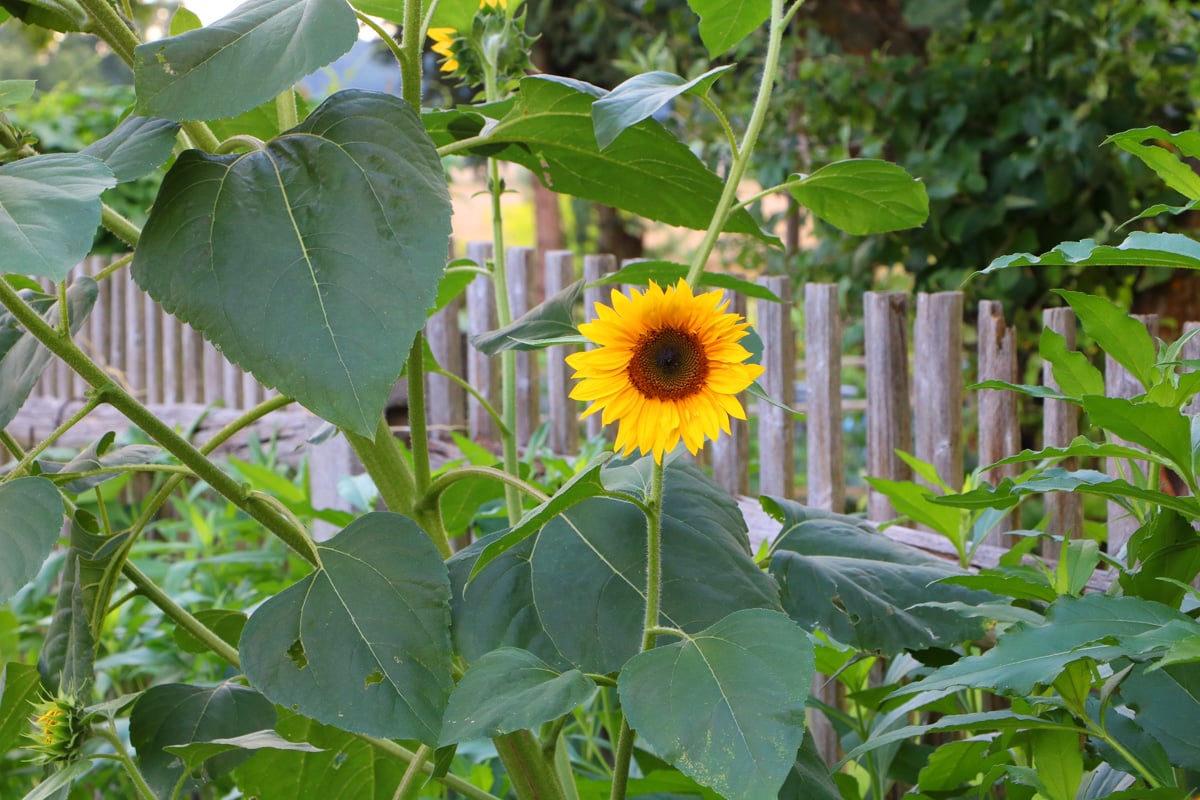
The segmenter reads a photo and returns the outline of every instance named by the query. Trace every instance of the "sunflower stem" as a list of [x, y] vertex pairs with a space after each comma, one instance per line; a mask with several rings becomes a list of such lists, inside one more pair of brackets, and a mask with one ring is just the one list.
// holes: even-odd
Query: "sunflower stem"
[[[646, 605], [643, 629], [642, 652], [652, 649], [661, 630], [659, 623], [662, 583], [661, 542], [664, 476], [665, 470], [662, 461], [656, 458], [653, 470], [650, 494], [647, 500], [647, 550]], [[616, 749], [610, 800], [625, 800], [629, 768], [636, 732], [632, 730], [626, 717], [622, 713], [622, 722]]]
[[734, 206], [738, 186], [746, 170], [755, 145], [765, 121], [775, 77], [778, 67], [784, 29], [783, 0], [772, 0], [768, 44], [760, 86], [741, 146], [732, 162], [723, 191], [701, 244], [694, 254], [686, 280], [690, 286], [696, 286], [699, 279]]

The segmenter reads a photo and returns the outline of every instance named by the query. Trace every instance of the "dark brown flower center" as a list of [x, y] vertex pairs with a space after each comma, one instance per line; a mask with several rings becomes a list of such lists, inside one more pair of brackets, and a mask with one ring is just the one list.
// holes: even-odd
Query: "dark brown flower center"
[[689, 332], [673, 328], [663, 328], [643, 335], [639, 340], [627, 369], [630, 382], [643, 396], [656, 399], [680, 399], [694, 394], [704, 386], [708, 373], [708, 362], [702, 344], [698, 338]]

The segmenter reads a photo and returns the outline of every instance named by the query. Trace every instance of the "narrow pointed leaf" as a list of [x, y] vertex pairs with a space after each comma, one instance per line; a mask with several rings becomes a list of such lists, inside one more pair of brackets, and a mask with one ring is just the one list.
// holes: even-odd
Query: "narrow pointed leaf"
[[471, 345], [488, 356], [507, 350], [527, 350], [538, 349], [541, 341], [552, 341], [562, 337], [579, 334], [574, 322], [574, 308], [583, 288], [583, 281], [577, 281], [544, 301], [505, 327], [471, 336]]
[[737, 612], [686, 640], [641, 653], [624, 666], [617, 681], [622, 705], [632, 727], [668, 762], [729, 800], [749, 800], [776, 796], [792, 768], [805, 733], [805, 706], [814, 669], [811, 640], [796, 624], [778, 612], [754, 609]]
[[1054, 379], [1061, 391], [1072, 398], [1079, 399], [1086, 395], [1103, 395], [1105, 391], [1103, 376], [1097, 368], [1090, 363], [1084, 354], [1067, 348], [1065, 338], [1052, 328], [1043, 328], [1039, 344], [1040, 356], [1051, 364]]
[[137, 116], [130, 116], [123, 120], [112, 132], [82, 150], [81, 154], [97, 158], [106, 164], [120, 183], [134, 180], [153, 171], [165, 163], [171, 154], [179, 127], [178, 123], [163, 119]]
[[131, 266], [135, 280], [168, 310], [198, 329], [230, 359], [338, 426], [371, 437], [417, 331], [422, 328], [443, 270], [451, 209], [440, 162], [415, 113], [402, 100], [376, 92], [346, 91], [335, 94], [294, 129], [269, 142], [263, 150], [243, 155], [214, 156], [185, 151], [167, 175]]
[[1140, 445], [1170, 461], [1186, 476], [1192, 476], [1191, 421], [1176, 409], [1145, 402], [1138, 402], [1123, 398], [1111, 398], [1100, 396], [1084, 397], [1083, 408], [1093, 424], [1136, 444]]
[[1028, 253], [1011, 254], [996, 259], [983, 270], [984, 274], [1012, 267], [1029, 266], [1059, 266], [1063, 265], [1161, 267], [1200, 269], [1200, 242], [1184, 234], [1135, 231], [1119, 244], [1114, 246], [1100, 245], [1090, 239], [1073, 242], [1064, 242], [1046, 253], [1039, 255]]
[[5, 554], [0, 560], [0, 602], [6, 602], [27, 583], [35, 577], [59, 536], [62, 525], [64, 509], [61, 495], [51, 482], [42, 477], [26, 477], [0, 484], [0, 551]]
[[734, 65], [724, 65], [710, 70], [690, 80], [668, 72], [658, 71], [638, 74], [623, 82], [594, 104], [592, 113], [596, 139], [602, 149], [606, 148], [627, 128], [652, 116], [677, 97], [686, 94], [704, 95], [722, 73], [732, 69]]
[[851, 159], [826, 165], [808, 176], [793, 175], [787, 187], [793, 197], [820, 219], [852, 235], [876, 234], [920, 226], [929, 216], [929, 202], [925, 186], [896, 164], [875, 159]]
[[0, 167], [0, 272], [39, 276], [61, 281], [90, 251], [95, 231], [100, 222], [101, 209], [100, 194], [117, 183], [107, 165], [97, 159], [83, 154], [50, 154], [33, 156]]
[[1123, 366], [1147, 388], [1154, 383], [1155, 345], [1145, 325], [1134, 319], [1126, 312], [1105, 298], [1084, 293], [1059, 290], [1058, 294], [1068, 302], [1078, 318], [1085, 332], [1110, 356]]
[[[178, 754], [167, 750], [168, 746], [210, 741], [217, 738], [237, 736], [273, 727], [277, 718], [274, 706], [255, 690], [233, 683], [225, 683], [211, 687], [177, 684], [163, 684], [150, 688], [139, 698], [130, 715], [130, 741], [136, 749], [138, 765], [147, 781], [160, 797], [170, 797], [186, 767]], [[212, 778], [227, 773], [248, 757], [248, 752], [232, 751], [211, 758], [206, 765], [206, 774]], [[190, 789], [198, 785], [193, 780]]]
[[[14, 419], [54, 356], [5, 309], [0, 312], [0, 429], [4, 428]], [[91, 311], [98, 295], [98, 286], [94, 280], [85, 277], [75, 281], [67, 289], [68, 316], [72, 333], [78, 333]], [[60, 311], [56, 298], [38, 293], [22, 292], [22, 296], [36, 309], [51, 326], [58, 326], [60, 319]]]
[[357, 22], [352, 8], [343, 0], [250, 0], [211, 25], [136, 47], [134, 68], [137, 97], [137, 113], [180, 121], [212, 119], [240, 114], [272, 98], [350, 50], [357, 37]]
[[592, 698], [597, 690], [596, 685], [578, 670], [557, 671], [528, 651], [511, 648], [502, 648], [487, 654], [472, 664], [452, 693], [446, 712], [441, 739], [442, 746], [473, 739], [491, 738], [522, 729], [537, 729], [542, 723], [561, 717]]
[[77, 478], [71, 477], [80, 473], [91, 472], [123, 466], [151, 463], [162, 451], [159, 447], [151, 445], [128, 445], [111, 449], [116, 434], [109, 431], [66, 463], [38, 460], [44, 474], [53, 475], [55, 481], [65, 493], [75, 495], [92, 488], [116, 476], [116, 472]]
[[355, 732], [385, 737], [410, 738], [436, 745], [444, 708], [451, 689], [449, 586], [443, 561], [429, 537], [409, 519], [394, 513], [377, 512], [364, 515], [317, 549], [323, 567], [267, 601], [252, 614], [241, 637], [242, 666], [251, 683], [272, 700], [318, 720]]
[[194, 741], [187, 743], [164, 746], [164, 750], [181, 758], [189, 772], [196, 772], [205, 767], [209, 761], [221, 755], [235, 751], [250, 751], [242, 755], [247, 758], [252, 752], [265, 749], [307, 752], [321, 752], [321, 749], [305, 742], [292, 742], [282, 737], [273, 730], [260, 730], [236, 736]]
[[1170, 133], [1158, 126], [1148, 126], [1118, 133], [1108, 137], [1103, 144], [1113, 144], [1138, 158], [1149, 167], [1169, 186], [1193, 201], [1200, 200], [1200, 178], [1191, 166], [1170, 150], [1159, 144], [1168, 141], [1178, 147], [1182, 156], [1192, 158], [1200, 157], [1200, 132], [1186, 131], [1176, 134]]

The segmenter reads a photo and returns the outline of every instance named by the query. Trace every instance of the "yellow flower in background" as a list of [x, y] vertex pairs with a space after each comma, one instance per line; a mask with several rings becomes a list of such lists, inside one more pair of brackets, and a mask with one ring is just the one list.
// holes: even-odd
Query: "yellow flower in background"
[[[461, 36], [454, 27], [430, 27], [427, 33], [434, 43], [431, 49], [445, 59], [440, 68], [442, 72], [451, 73], [457, 71], [460, 64], [455, 52], [455, 40]], [[498, 8], [505, 11], [508, 7], [507, 0], [480, 0], [480, 8]]]
[[652, 281], [644, 293], [634, 288], [629, 298], [614, 289], [611, 307], [596, 303], [597, 320], [580, 326], [580, 333], [600, 347], [568, 356], [567, 363], [576, 370], [574, 377], [581, 380], [569, 396], [590, 403], [583, 416], [602, 411], [603, 424], [619, 421], [615, 446], [627, 456], [636, 449], [659, 462], [682, 441], [694, 455], [707, 439], [715, 440], [721, 431], [730, 432], [729, 417], [745, 419], [745, 411], [736, 397], [764, 371], [760, 365], [742, 363], [752, 354], [737, 342], [747, 335], [748, 324], [736, 313], [724, 313], [728, 305], [720, 290], [696, 295], [683, 279], [664, 290]]

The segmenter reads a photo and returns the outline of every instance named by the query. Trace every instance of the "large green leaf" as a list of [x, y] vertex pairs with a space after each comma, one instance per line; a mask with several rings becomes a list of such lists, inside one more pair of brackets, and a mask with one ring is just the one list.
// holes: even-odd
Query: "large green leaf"
[[596, 685], [578, 670], [557, 671], [528, 651], [502, 647], [485, 655], [472, 664], [452, 693], [446, 711], [440, 744], [444, 746], [472, 739], [491, 738], [520, 729], [534, 728], [566, 714], [576, 707], [589, 701], [596, 691]]
[[1135, 720], [1141, 728], [1159, 741], [1174, 764], [1192, 770], [1200, 770], [1200, 745], [1193, 733], [1200, 710], [1200, 663], [1175, 664], [1155, 671], [1139, 665], [1122, 683], [1120, 689], [1121, 695], [1137, 712]]
[[184, 152], [167, 175], [131, 266], [135, 280], [170, 312], [197, 328], [232, 360], [335, 424], [372, 437], [384, 405], [435, 294], [443, 270], [451, 209], [440, 162], [415, 113], [400, 99], [378, 93], [348, 91], [336, 93], [296, 128], [269, 142], [263, 150], [241, 155], [212, 156], [195, 151]]
[[0, 752], [7, 752], [18, 746], [19, 737], [29, 729], [31, 703], [36, 702], [41, 692], [41, 682], [39, 674], [35, 667], [14, 662], [4, 663], [0, 676]]
[[805, 705], [814, 671], [812, 641], [797, 625], [778, 612], [754, 609], [737, 612], [687, 639], [642, 653], [627, 662], [617, 679], [622, 706], [631, 726], [668, 762], [730, 800], [751, 800], [776, 796], [792, 768], [804, 736]]
[[1140, 445], [1172, 462], [1175, 469], [1188, 478], [1194, 474], [1190, 441], [1191, 435], [1191, 420], [1177, 409], [1146, 402], [1138, 402], [1123, 398], [1112, 398], [1100, 396], [1087, 396], [1081, 405], [1093, 424], [1129, 441]]
[[874, 159], [852, 159], [829, 164], [806, 176], [793, 175], [786, 186], [794, 198], [820, 219], [853, 235], [875, 234], [919, 226], [925, 222], [929, 214], [929, 201], [925, 186], [896, 164]]
[[1184, 234], [1135, 231], [1119, 244], [1114, 246], [1100, 245], [1090, 239], [1073, 242], [1064, 242], [1045, 254], [1039, 255], [1028, 253], [1011, 254], [997, 258], [983, 270], [984, 274], [1008, 268], [1027, 266], [1059, 266], [1076, 264], [1086, 266], [1115, 266], [1166, 267], [1200, 269], [1200, 242]]
[[689, 0], [688, 4], [701, 19], [699, 30], [701, 38], [712, 57], [721, 55], [755, 31], [771, 15], [771, 0]]
[[246, 796], [266, 800], [297, 800], [301, 798], [319, 798], [323, 800], [390, 800], [405, 772], [406, 764], [393, 756], [383, 754], [359, 737], [282, 709], [276, 729], [285, 739], [295, 743], [306, 743], [321, 748], [321, 752], [270, 750], [259, 751], [235, 770], [234, 777], [238, 786]]
[[773, 547], [770, 572], [781, 584], [784, 609], [808, 630], [823, 630], [836, 640], [863, 650], [895, 653], [904, 649], [921, 650], [937, 643], [960, 642], [982, 635], [986, 621], [941, 607], [918, 605], [925, 603], [960, 603], [975, 605], [996, 599], [992, 594], [938, 582], [961, 572], [947, 563], [894, 542], [852, 518], [802, 506], [792, 501], [776, 498], [762, 498], [764, 509], [783, 524]]
[[162, 165], [171, 155], [179, 127], [178, 123], [163, 119], [137, 116], [128, 116], [112, 132], [82, 150], [80, 154], [92, 156], [104, 162], [119, 182], [131, 181], [148, 174]]
[[385, 737], [418, 739], [431, 745], [437, 742], [444, 708], [451, 690], [449, 588], [445, 567], [431, 539], [411, 520], [395, 513], [377, 512], [364, 515], [327, 542], [317, 545], [321, 568], [259, 606], [250, 617], [241, 638], [242, 666], [251, 683], [269, 698], [313, 718], [347, 730]]
[[[467, 579], [478, 553], [503, 533], [480, 540], [448, 561], [454, 590], [454, 634], [457, 650], [470, 661], [502, 645], [529, 650], [557, 670], [575, 666], [588, 672], [614, 672], [640, 649], [645, 603], [645, 517], [637, 506], [615, 498], [588, 498], [547, 524], [541, 531], [498, 556], [467, 585]], [[778, 609], [778, 587], [751, 560], [745, 523], [734, 501], [695, 465], [676, 460], [668, 464], [665, 479], [662, 623], [691, 631], [698, 631], [745, 607]], [[647, 457], [630, 465], [607, 468], [600, 473], [607, 489], [645, 498], [653, 460]]]
[[[575, 665], [589, 672], [614, 672], [640, 649], [645, 608], [646, 557], [644, 515], [636, 505], [609, 498], [591, 498], [575, 506], [542, 528], [530, 555], [533, 600], [541, 623], [558, 650]], [[738, 610], [749, 608], [779, 609], [778, 587], [752, 560], [746, 539], [746, 529], [735, 502], [695, 465], [678, 460], [666, 468], [662, 530], [662, 589], [661, 624], [690, 632], [702, 630]], [[604, 483], [612, 489], [644, 496], [649, 487], [652, 459], [647, 457], [627, 467], [610, 469]]]
[[273, 97], [350, 50], [357, 38], [358, 29], [353, 9], [343, 0], [250, 0], [211, 25], [136, 47], [134, 68], [138, 113], [180, 121], [234, 116], [248, 110]]
[[[1181, 155], [1190, 158], [1200, 157], [1200, 131], [1185, 131], [1178, 133], [1170, 133], [1158, 126], [1149, 126], [1114, 134], [1105, 140], [1105, 144], [1111, 143], [1140, 159], [1148, 166], [1169, 186], [1192, 200], [1200, 199], [1200, 178], [1191, 166], [1174, 153], [1162, 146], [1162, 142], [1169, 142], [1178, 147]], [[1144, 144], [1148, 139], [1152, 145]]]
[[[689, 148], [653, 120], [645, 120], [627, 129], [618, 141], [602, 151], [597, 144], [592, 125], [592, 103], [605, 92], [589, 84], [560, 78], [531, 76], [522, 80], [516, 103], [508, 114], [489, 131], [486, 149], [507, 143], [513, 146], [486, 153], [530, 167], [542, 182], [555, 191], [618, 207], [657, 221], [703, 230], [709, 225], [724, 185], [721, 179], [705, 167]], [[763, 233], [748, 212], [742, 209], [731, 216], [724, 230], [752, 235], [774, 243], [775, 238]], [[471, 120], [453, 117], [467, 124]]]
[[83, 154], [49, 154], [29, 157], [0, 167], [0, 273], [13, 273], [46, 277], [56, 281], [62, 281], [71, 269], [89, 253], [101, 214], [100, 194], [117, 183], [110, 169], [98, 159]]
[[1163, 636], [1155, 637], [1165, 625], [1196, 627], [1196, 623], [1187, 616], [1164, 605], [1138, 598], [1093, 594], [1080, 597], [1062, 596], [1049, 607], [1043, 625], [1018, 623], [999, 637], [995, 646], [982, 655], [967, 657], [933, 672], [928, 678], [904, 686], [896, 694], [908, 694], [921, 691], [937, 692], [962, 687], [987, 689], [1001, 694], [1028, 695], [1038, 686], [1051, 684], [1068, 664], [1086, 657], [1101, 662], [1124, 656], [1140, 655], [1163, 648]]
[[734, 66], [724, 65], [710, 70], [690, 80], [668, 72], [658, 71], [637, 74], [620, 84], [605, 96], [594, 103], [592, 113], [596, 139], [602, 149], [607, 147], [627, 128], [652, 116], [680, 95], [687, 94], [705, 95], [719, 76]]
[[[0, 429], [4, 428], [14, 419], [53, 357], [52, 353], [6, 310], [0, 312]], [[74, 281], [67, 290], [68, 317], [72, 333], [78, 332], [92, 310], [98, 295], [98, 286], [93, 279], [85, 277]], [[58, 326], [60, 319], [60, 308], [55, 297], [22, 290], [22, 297], [34, 307], [51, 326]]]
[[51, 482], [41, 477], [27, 477], [0, 484], [0, 549], [5, 555], [0, 561], [0, 602], [5, 602], [37, 575], [59, 535], [62, 525], [64, 509], [62, 498], [57, 489]]
[[[137, 752], [138, 765], [147, 781], [159, 797], [171, 797], [176, 784], [184, 774], [185, 766], [176, 754], [165, 749], [169, 746], [236, 736], [273, 727], [277, 718], [274, 706], [255, 690], [232, 683], [224, 683], [211, 688], [184, 684], [163, 684], [150, 688], [140, 697], [130, 713], [130, 739]], [[248, 757], [248, 753], [236, 750], [210, 758], [205, 764], [205, 774], [211, 778], [227, 773]]]

